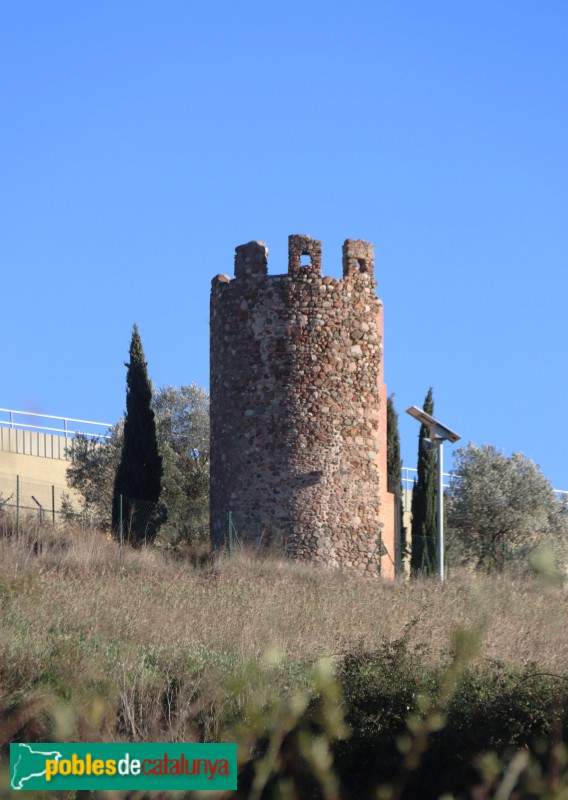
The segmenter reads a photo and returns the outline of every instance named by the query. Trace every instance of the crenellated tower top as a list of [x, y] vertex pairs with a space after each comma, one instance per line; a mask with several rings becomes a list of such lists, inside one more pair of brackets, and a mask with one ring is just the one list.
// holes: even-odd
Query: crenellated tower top
[[[302, 275], [322, 276], [322, 242], [304, 234], [289, 235], [288, 244], [288, 275], [295, 277]], [[234, 272], [235, 278], [261, 278], [268, 275], [268, 248], [264, 242], [255, 240], [236, 247]], [[348, 278], [366, 273], [373, 282], [374, 278], [374, 245], [364, 240], [345, 239], [342, 250], [342, 270], [343, 278]], [[230, 281], [227, 275], [219, 275], [215, 280], [226, 283]], [[308, 257], [308, 263], [302, 263], [302, 257]]]

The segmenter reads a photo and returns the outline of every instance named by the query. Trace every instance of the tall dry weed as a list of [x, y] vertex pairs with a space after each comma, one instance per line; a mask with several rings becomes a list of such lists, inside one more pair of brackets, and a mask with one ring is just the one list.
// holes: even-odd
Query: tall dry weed
[[[261, 715], [287, 698], [313, 695], [312, 665], [324, 656], [339, 664], [348, 652], [380, 652], [403, 637], [410, 648], [423, 654], [425, 670], [445, 663], [455, 629], [481, 630], [477, 664], [496, 663], [522, 668], [532, 663], [531, 672], [564, 673], [568, 657], [567, 596], [563, 589], [534, 580], [453, 575], [443, 587], [432, 580], [388, 583], [249, 552], [236, 552], [198, 566], [152, 549], [120, 551], [116, 542], [96, 532], [27, 525], [17, 530], [7, 525], [0, 530], [0, 714], [4, 737], [36, 740], [49, 735], [89, 740], [134, 739], [140, 741], [218, 741], [230, 734], [232, 720], [252, 724], [251, 715]], [[268, 720], [265, 735], [273, 736]]]

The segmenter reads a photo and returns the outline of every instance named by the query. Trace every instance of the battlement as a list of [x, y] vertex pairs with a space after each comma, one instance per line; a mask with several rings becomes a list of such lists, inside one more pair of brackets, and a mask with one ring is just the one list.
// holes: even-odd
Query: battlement
[[[322, 269], [322, 245], [321, 241], [313, 239], [306, 235], [290, 235], [288, 242], [288, 274], [292, 275], [302, 272], [310, 273], [321, 275]], [[301, 260], [302, 256], [309, 256], [310, 262], [306, 265], [302, 265]]]
[[[288, 276], [322, 276], [322, 242], [304, 234], [295, 234], [288, 237]], [[235, 248], [235, 257], [234, 272], [235, 278], [274, 278], [282, 276], [268, 276], [268, 248], [264, 242], [252, 241]], [[374, 245], [363, 240], [346, 239], [342, 248], [342, 265], [343, 279], [363, 274], [369, 275], [370, 280], [374, 280]], [[219, 274], [212, 282], [228, 283], [232, 280], [227, 275]], [[310, 260], [306, 263], [301, 263], [304, 257]]]
[[346, 278], [361, 273], [369, 274], [372, 279], [374, 276], [374, 245], [366, 241], [348, 239], [343, 243], [342, 254], [343, 277]]
[[257, 241], [252, 241], [247, 244], [237, 246], [235, 250], [235, 263], [234, 272], [236, 278], [243, 277], [255, 277], [262, 276], [267, 274], [268, 253], [268, 248], [263, 242]]

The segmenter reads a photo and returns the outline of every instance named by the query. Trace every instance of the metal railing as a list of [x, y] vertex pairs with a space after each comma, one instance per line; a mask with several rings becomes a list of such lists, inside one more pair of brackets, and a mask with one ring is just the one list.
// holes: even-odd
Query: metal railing
[[[79, 434], [92, 438], [111, 439], [108, 434], [97, 431], [82, 430], [69, 426], [69, 423], [77, 423], [107, 430], [112, 427], [113, 423], [107, 423], [73, 418], [42, 414], [36, 412], [20, 411], [12, 409], [0, 408], [0, 426], [16, 429], [34, 430], [62, 435], [66, 438], [73, 437]], [[417, 469], [403, 466], [401, 482], [404, 490], [412, 491], [413, 484], [417, 474]], [[32, 417], [36, 420], [54, 420], [63, 424], [58, 427], [43, 425], [37, 425], [25, 421], [21, 422], [17, 421], [17, 417]], [[444, 488], [448, 488], [451, 481], [460, 477], [449, 473], [443, 473], [444, 481]], [[568, 490], [554, 489], [555, 494], [568, 496]], [[2, 415], [7, 415], [7, 418], [2, 419]]]
[[[417, 468], [411, 468], [402, 466], [402, 477], [401, 479], [403, 490], [412, 491], [413, 485], [418, 472]], [[452, 473], [443, 472], [444, 482], [444, 489], [449, 488], [450, 484], [452, 480], [459, 480], [460, 476]], [[552, 489], [557, 496], [568, 496], [568, 490]]]
[[[50, 415], [26, 411], [20, 411], [12, 409], [0, 408], [0, 426], [16, 429], [36, 430], [42, 432], [54, 433], [69, 438], [81, 434], [91, 438], [109, 439], [111, 437], [106, 434], [106, 430], [112, 427], [112, 423], [106, 423], [73, 418]], [[32, 417], [36, 420], [53, 420], [63, 423], [55, 428], [52, 424], [48, 425], [34, 424], [27, 421], [18, 421], [19, 418]], [[75, 423], [104, 429], [105, 433], [99, 431], [81, 430], [69, 425]]]
[[[402, 476], [401, 480], [403, 487], [403, 489], [411, 491], [418, 472], [417, 468], [411, 468], [402, 466]], [[452, 474], [443, 472], [444, 482], [444, 488], [448, 488], [452, 479], [457, 478]]]

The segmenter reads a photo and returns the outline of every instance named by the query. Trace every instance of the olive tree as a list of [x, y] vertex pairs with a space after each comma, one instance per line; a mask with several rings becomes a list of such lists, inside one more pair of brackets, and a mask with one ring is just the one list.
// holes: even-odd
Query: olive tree
[[[81, 498], [82, 503], [80, 511], [95, 526], [103, 530], [110, 528], [111, 522], [111, 514], [115, 477], [121, 455], [123, 439], [123, 418], [107, 432], [107, 438], [90, 438], [83, 434], [79, 434], [72, 440], [67, 450], [71, 460], [67, 472], [67, 483]], [[74, 505], [69, 500], [69, 514], [75, 516]]]
[[163, 460], [164, 470], [162, 498], [168, 509], [168, 518], [161, 531], [161, 538], [174, 545], [186, 541], [207, 540], [209, 535], [209, 396], [203, 388], [192, 385], [177, 387], [167, 385], [156, 392], [153, 405], [155, 411], [158, 441]]
[[168, 443], [179, 455], [209, 454], [209, 396], [204, 388], [192, 384], [186, 386], [176, 387], [169, 385], [162, 387], [155, 392], [153, 400], [153, 407], [156, 417], [157, 435], [159, 443]]
[[566, 509], [556, 498], [552, 486], [535, 463], [519, 452], [508, 457], [490, 445], [476, 446], [471, 444], [456, 451], [451, 485], [446, 494], [447, 538], [450, 560], [485, 570], [501, 570], [506, 566], [528, 566], [530, 553], [541, 545], [549, 545], [554, 551], [559, 562], [565, 562], [564, 548], [568, 531]]

